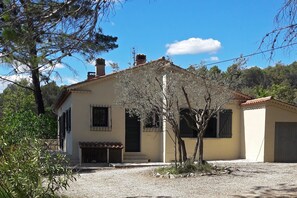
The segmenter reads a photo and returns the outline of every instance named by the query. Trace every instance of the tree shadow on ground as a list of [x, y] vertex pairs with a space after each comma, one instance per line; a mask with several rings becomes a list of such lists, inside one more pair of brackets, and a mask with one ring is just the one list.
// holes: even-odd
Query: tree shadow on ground
[[269, 186], [256, 186], [251, 189], [250, 192], [240, 195], [234, 195], [234, 197], [242, 198], [247, 197], [297, 197], [297, 186], [283, 183], [273, 187]]

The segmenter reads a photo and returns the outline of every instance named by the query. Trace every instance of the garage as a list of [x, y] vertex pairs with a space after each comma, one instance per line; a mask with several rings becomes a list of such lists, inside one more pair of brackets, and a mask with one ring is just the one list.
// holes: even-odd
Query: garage
[[276, 122], [275, 125], [275, 157], [274, 155], [275, 162], [297, 162], [297, 122]]

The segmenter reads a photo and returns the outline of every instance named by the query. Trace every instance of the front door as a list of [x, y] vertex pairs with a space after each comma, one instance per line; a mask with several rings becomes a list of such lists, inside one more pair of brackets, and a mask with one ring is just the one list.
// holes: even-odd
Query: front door
[[126, 112], [125, 115], [125, 151], [128, 152], [140, 152], [140, 122], [138, 117], [136, 116], [132, 116], [131, 118], [128, 112]]

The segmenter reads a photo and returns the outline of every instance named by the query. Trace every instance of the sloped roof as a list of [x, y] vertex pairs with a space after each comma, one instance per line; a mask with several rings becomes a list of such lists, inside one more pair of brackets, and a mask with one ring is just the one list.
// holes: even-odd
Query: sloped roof
[[269, 102], [283, 106], [297, 111], [297, 106], [275, 99], [271, 96], [267, 96], [269, 97], [264, 97], [255, 99], [247, 100], [246, 102], [242, 103], [241, 102], [241, 106], [253, 106], [261, 104], [265, 104]]
[[272, 99], [272, 96], [268, 96], [268, 97], [259, 98], [250, 100], [248, 100], [240, 105], [243, 105], [241, 106], [253, 105], [263, 103]]
[[177, 69], [181, 70], [185, 70], [175, 65], [171, 62], [165, 59], [165, 57], [161, 57], [161, 58], [156, 60], [134, 66], [123, 70], [102, 76], [97, 76], [91, 79], [87, 79], [83, 81], [69, 85], [70, 86], [65, 87], [58, 97], [58, 98], [55, 103], [54, 108], [55, 110], [59, 108], [61, 106], [71, 93], [73, 91], [75, 91], [83, 87], [97, 82], [102, 80], [112, 78], [121, 73], [128, 70], [136, 70], [142, 67], [151, 65], [152, 64], [163, 64], [161, 65], [169, 64]]
[[[136, 70], [141, 68], [145, 66], [145, 67], [149, 66], [153, 64], [153, 65], [160, 64], [158, 65], [163, 66], [167, 65], [174, 69], [182, 72], [186, 72], [186, 70], [174, 64], [170, 61], [165, 59], [165, 57], [164, 57], [159, 58], [159, 59], [142, 64], [135, 66], [116, 72], [102, 76], [97, 76], [91, 79], [80, 82], [67, 86], [58, 98], [54, 106], [55, 110], [59, 108], [64, 102], [71, 93], [71, 92], [76, 91], [83, 87], [97, 82], [106, 79], [112, 78], [121, 73], [128, 70]], [[237, 97], [234, 99], [241, 100], [247, 100], [252, 99], [252, 97], [236, 91], [232, 91]]]

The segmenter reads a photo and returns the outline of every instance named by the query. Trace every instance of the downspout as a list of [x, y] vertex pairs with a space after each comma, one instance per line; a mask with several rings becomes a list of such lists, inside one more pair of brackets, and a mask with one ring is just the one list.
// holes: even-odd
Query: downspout
[[[165, 163], [166, 161], [166, 130], [167, 132], [166, 120], [163, 115], [163, 121], [162, 130], [163, 128], [162, 135], [162, 162]], [[166, 75], [164, 75], [162, 81], [163, 79], [163, 92], [165, 93], [164, 96], [166, 93], [166, 87], [167, 83], [166, 80]], [[163, 106], [164, 104], [163, 110], [163, 114], [166, 114], [166, 100], [167, 99], [163, 98]]]

